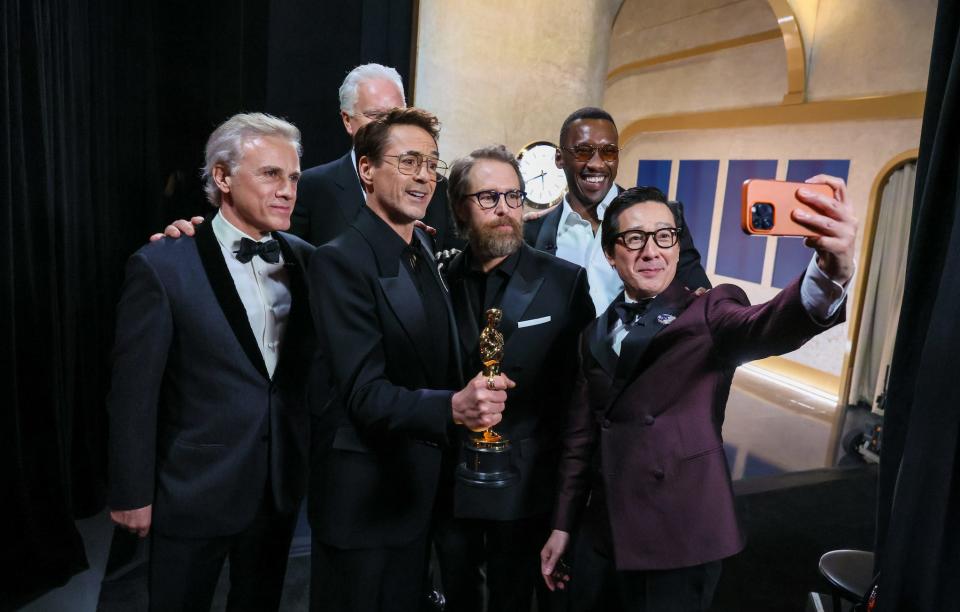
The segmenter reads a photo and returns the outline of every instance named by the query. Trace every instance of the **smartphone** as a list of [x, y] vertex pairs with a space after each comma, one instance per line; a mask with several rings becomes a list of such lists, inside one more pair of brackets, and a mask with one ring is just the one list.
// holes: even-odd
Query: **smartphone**
[[797, 208], [812, 210], [796, 198], [797, 190], [803, 188], [833, 198], [833, 189], [827, 184], [791, 182], [761, 179], [749, 179], [743, 182], [742, 193], [742, 208], [741, 223], [743, 231], [748, 234], [761, 235], [806, 237], [816, 235], [814, 232], [794, 222], [791, 217], [791, 211]]

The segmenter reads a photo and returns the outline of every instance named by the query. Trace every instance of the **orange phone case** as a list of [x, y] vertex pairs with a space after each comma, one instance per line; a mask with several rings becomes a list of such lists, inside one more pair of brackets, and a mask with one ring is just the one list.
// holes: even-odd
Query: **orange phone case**
[[[828, 197], [833, 197], [833, 190], [829, 185], [821, 184], [792, 182], [762, 179], [749, 179], [743, 182], [742, 193], [742, 208], [741, 223], [743, 231], [748, 234], [778, 236], [797, 236], [802, 237], [816, 235], [812, 231], [794, 222], [791, 217], [791, 212], [796, 208], [811, 209], [796, 198], [796, 191], [801, 188], [820, 193]], [[772, 206], [772, 219], [766, 219], [773, 222], [769, 227], [755, 227], [754, 204]]]

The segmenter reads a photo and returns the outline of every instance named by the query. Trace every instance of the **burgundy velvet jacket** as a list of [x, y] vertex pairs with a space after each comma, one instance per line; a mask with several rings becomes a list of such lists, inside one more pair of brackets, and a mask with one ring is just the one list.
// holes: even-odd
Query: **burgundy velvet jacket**
[[588, 501], [596, 468], [591, 467], [598, 450], [616, 565], [619, 570], [669, 569], [696, 565], [728, 557], [742, 550], [745, 541], [735, 514], [731, 478], [725, 458], [721, 431], [726, 403], [735, 368], [745, 362], [794, 350], [811, 337], [844, 320], [845, 304], [827, 323], [818, 323], [802, 308], [798, 278], [767, 303], [751, 306], [743, 290], [733, 285], [720, 285], [698, 298], [676, 281], [654, 300], [640, 324], [624, 340], [619, 359], [610, 347], [608, 322], [615, 316], [612, 307], [586, 328], [581, 337], [581, 367], [571, 403], [560, 467], [560, 485], [553, 527], [569, 532], [575, 528]]

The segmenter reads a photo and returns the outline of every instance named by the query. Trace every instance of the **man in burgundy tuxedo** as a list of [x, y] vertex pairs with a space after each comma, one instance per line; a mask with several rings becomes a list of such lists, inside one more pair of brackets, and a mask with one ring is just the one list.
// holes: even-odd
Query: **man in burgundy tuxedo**
[[[733, 493], [720, 432], [734, 369], [744, 362], [794, 350], [811, 337], [844, 320], [845, 289], [854, 271], [853, 251], [857, 226], [841, 180], [820, 175], [807, 182], [827, 183], [835, 190], [832, 199], [801, 189], [796, 194], [812, 211], [791, 216], [817, 235], [806, 240], [817, 251], [804, 273], [767, 303], [751, 306], [742, 289], [723, 284], [700, 296], [675, 279], [679, 252], [680, 216], [657, 188], [629, 188], [612, 202], [603, 220], [603, 251], [624, 282], [625, 290], [581, 335], [581, 368], [573, 395], [560, 466], [560, 483], [552, 533], [541, 553], [541, 570], [550, 589], [569, 586], [573, 610], [687, 611], [708, 609], [720, 574], [720, 560], [741, 551], [745, 541], [735, 516]], [[556, 569], [574, 529], [580, 528], [571, 577]]]

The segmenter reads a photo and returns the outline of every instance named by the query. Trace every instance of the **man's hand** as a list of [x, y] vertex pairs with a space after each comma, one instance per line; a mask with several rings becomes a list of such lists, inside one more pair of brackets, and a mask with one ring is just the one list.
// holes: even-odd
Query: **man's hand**
[[414, 223], [415, 227], [417, 227], [423, 230], [431, 236], [435, 236], [437, 234], [437, 230], [431, 226], [426, 224], [420, 220], [415, 220]]
[[517, 384], [504, 374], [488, 378], [479, 373], [461, 390], [452, 396], [452, 406], [453, 418], [455, 423], [464, 425], [473, 431], [481, 431], [493, 427], [502, 420], [502, 415], [507, 397], [506, 389], [514, 388]]
[[563, 561], [563, 556], [569, 543], [570, 536], [568, 532], [557, 530], [553, 530], [540, 553], [541, 565], [541, 572], [548, 588], [552, 591], [565, 588], [565, 583], [570, 580], [569, 569]]
[[152, 504], [141, 508], [129, 510], [110, 510], [110, 516], [111, 520], [118, 525], [142, 538], [147, 536], [151, 527], [152, 517]]
[[847, 202], [845, 182], [841, 179], [826, 175], [816, 175], [805, 182], [826, 184], [833, 188], [834, 197], [830, 198], [802, 188], [797, 191], [797, 198], [812, 208], [813, 214], [801, 209], [793, 209], [792, 216], [794, 221], [819, 235], [805, 239], [805, 244], [817, 251], [817, 265], [832, 281], [845, 286], [854, 273], [855, 240], [858, 229], [858, 221], [854, 216], [852, 206]]
[[545, 209], [540, 210], [536, 210], [525, 212], [522, 216], [524, 222], [532, 221], [540, 218], [545, 216], [554, 210], [553, 206]]
[[201, 216], [194, 216], [189, 221], [182, 219], [176, 220], [166, 227], [163, 233], [156, 233], [150, 236], [149, 240], [152, 242], [156, 241], [166, 236], [173, 238], [179, 238], [182, 234], [188, 236], [194, 236], [195, 232], [195, 226], [200, 225], [205, 219]]

